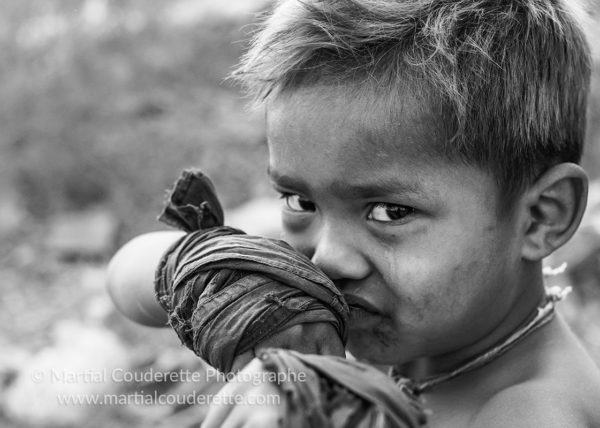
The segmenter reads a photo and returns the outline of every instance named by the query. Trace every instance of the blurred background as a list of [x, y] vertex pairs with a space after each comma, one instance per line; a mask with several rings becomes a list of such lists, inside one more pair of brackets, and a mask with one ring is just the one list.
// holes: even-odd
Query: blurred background
[[[268, 8], [267, 0], [229, 0], [225, 3], [206, 0], [0, 0], [0, 269], [0, 426], [15, 427], [44, 426], [108, 427], [187, 426], [176, 405], [122, 403], [117, 405], [57, 404], [56, 394], [153, 393], [182, 388], [172, 382], [137, 381], [119, 382], [106, 378], [106, 369], [125, 368], [131, 372], [166, 371], [182, 369], [205, 370], [170, 330], [145, 328], [128, 321], [116, 312], [104, 289], [106, 263], [119, 246], [138, 234], [163, 228], [155, 219], [162, 206], [164, 194], [184, 167], [199, 167], [213, 179], [231, 220], [238, 226], [267, 231], [273, 227], [273, 196], [266, 179], [266, 146], [261, 113], [247, 112], [240, 91], [223, 81], [245, 47], [257, 13]], [[600, 119], [600, 6], [591, 0], [584, 4], [587, 31], [595, 60], [588, 120], [588, 143], [584, 164], [593, 180], [588, 213], [576, 238], [547, 263], [554, 267], [568, 261], [567, 271], [548, 279], [551, 285], [572, 285], [575, 291], [560, 309], [600, 363]], [[60, 379], [49, 374], [56, 368], [75, 375]]]

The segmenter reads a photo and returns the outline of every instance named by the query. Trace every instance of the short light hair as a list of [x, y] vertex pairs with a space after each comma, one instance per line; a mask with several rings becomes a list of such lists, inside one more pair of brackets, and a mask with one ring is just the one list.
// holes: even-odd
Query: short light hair
[[257, 103], [261, 103], [302, 86], [318, 84], [348, 84], [373, 88], [388, 94], [410, 86], [434, 107], [441, 118], [447, 138], [443, 150], [447, 156], [487, 169], [493, 173], [504, 195], [514, 195], [549, 167], [562, 162], [580, 162], [585, 134], [586, 103], [590, 77], [591, 59], [585, 37], [573, 14], [557, 0], [284, 0], [279, 2], [253, 40], [253, 44], [233, 74]]

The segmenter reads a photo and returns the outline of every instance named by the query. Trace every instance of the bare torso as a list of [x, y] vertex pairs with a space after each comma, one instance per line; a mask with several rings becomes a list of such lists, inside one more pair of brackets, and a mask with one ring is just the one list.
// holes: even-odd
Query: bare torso
[[439, 386], [424, 396], [426, 407], [432, 411], [429, 427], [459, 428], [478, 427], [529, 427], [533, 426], [556, 427], [600, 427], [600, 407], [596, 404], [600, 393], [600, 371], [561, 319], [557, 318], [527, 338], [497, 360], [481, 368]]

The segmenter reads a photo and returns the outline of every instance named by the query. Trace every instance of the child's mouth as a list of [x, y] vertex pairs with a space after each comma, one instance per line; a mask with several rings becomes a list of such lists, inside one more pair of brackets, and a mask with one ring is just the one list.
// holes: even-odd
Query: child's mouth
[[378, 315], [374, 313], [369, 311], [359, 306], [355, 306], [351, 305], [349, 307], [349, 318], [351, 321], [365, 319], [370, 317], [377, 316]]
[[345, 295], [346, 300], [349, 308], [349, 321], [351, 324], [358, 323], [364, 324], [368, 320], [379, 320], [382, 316], [375, 306], [361, 297], [350, 295]]
[[360, 311], [374, 315], [380, 315], [379, 310], [371, 303], [365, 299], [361, 297], [353, 295], [344, 295], [346, 301], [349, 307], [351, 312], [356, 311]]
[[359, 305], [349, 305], [348, 325], [351, 330], [370, 330], [376, 326], [382, 323], [383, 317], [380, 313], [374, 312], [363, 307]]

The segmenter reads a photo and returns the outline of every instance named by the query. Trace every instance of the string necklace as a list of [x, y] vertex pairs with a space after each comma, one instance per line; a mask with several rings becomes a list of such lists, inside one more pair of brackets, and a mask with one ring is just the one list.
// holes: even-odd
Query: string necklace
[[511, 349], [519, 342], [530, 335], [537, 330], [551, 321], [554, 317], [556, 303], [560, 301], [571, 291], [571, 287], [567, 287], [563, 289], [559, 287], [553, 287], [546, 290], [545, 296], [540, 306], [537, 308], [536, 313], [532, 320], [517, 330], [503, 341], [487, 351], [462, 365], [450, 372], [432, 376], [422, 380], [415, 380], [401, 376], [392, 368], [389, 373], [395, 380], [398, 385], [407, 393], [414, 396], [418, 396], [424, 392], [440, 384], [450, 380], [460, 375], [479, 368], [497, 359]]

